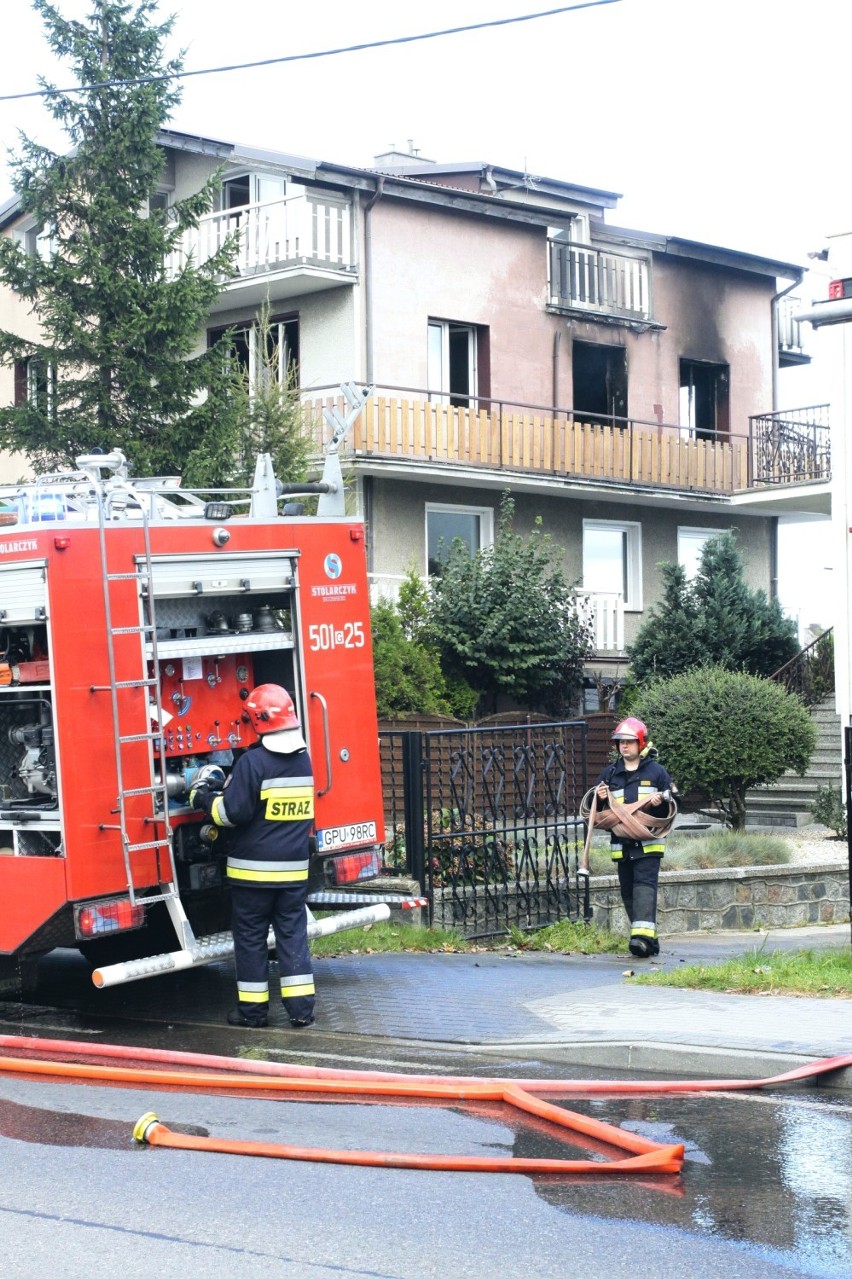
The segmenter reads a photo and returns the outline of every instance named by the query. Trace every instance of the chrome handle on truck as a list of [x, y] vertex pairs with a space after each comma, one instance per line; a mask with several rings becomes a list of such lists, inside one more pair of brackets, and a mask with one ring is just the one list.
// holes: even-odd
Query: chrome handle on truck
[[327, 702], [323, 695], [315, 691], [310, 691], [310, 697], [315, 698], [319, 701], [322, 715], [324, 739], [327, 784], [324, 789], [316, 791], [316, 798], [322, 797], [331, 790], [332, 783], [332, 768], [331, 751]]

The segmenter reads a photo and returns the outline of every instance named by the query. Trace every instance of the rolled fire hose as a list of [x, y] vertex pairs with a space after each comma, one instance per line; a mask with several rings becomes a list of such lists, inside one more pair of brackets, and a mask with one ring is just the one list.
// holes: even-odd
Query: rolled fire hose
[[665, 816], [658, 816], [649, 810], [651, 799], [643, 799], [603, 809], [597, 809], [597, 788], [593, 787], [582, 798], [579, 813], [581, 819], [588, 822], [590, 833], [593, 826], [609, 831], [618, 838], [642, 842], [655, 838], [663, 839], [670, 831], [678, 812], [677, 804], [673, 798], [666, 799], [667, 811]]

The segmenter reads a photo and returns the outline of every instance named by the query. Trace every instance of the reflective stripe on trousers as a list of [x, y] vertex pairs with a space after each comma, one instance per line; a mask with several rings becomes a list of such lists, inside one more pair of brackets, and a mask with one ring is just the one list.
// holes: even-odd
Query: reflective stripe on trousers
[[241, 1005], [250, 1006], [256, 1011], [259, 1004], [269, 1005], [269, 955], [267, 943], [269, 928], [273, 928], [281, 994], [288, 1017], [299, 1021], [313, 1016], [315, 990], [307, 932], [306, 893], [307, 881], [280, 888], [234, 885], [232, 895], [232, 927], [238, 992]]
[[645, 856], [640, 854], [632, 858], [627, 856], [616, 863], [621, 897], [631, 925], [631, 936], [641, 936], [651, 939], [657, 938], [656, 917], [659, 873], [661, 856]]

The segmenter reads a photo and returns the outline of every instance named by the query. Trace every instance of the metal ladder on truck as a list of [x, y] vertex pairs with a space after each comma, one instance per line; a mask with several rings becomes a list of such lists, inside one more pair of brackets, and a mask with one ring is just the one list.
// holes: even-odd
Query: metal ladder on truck
[[[161, 902], [165, 904], [181, 950], [192, 950], [197, 943], [179, 894], [172, 831], [169, 820], [166, 761], [162, 730], [164, 720], [160, 689], [160, 670], [157, 642], [149, 518], [143, 494], [139, 503], [144, 553], [137, 557], [135, 572], [110, 572], [106, 533], [112, 500], [103, 483], [97, 493], [100, 554], [107, 636], [109, 684], [92, 686], [92, 692], [109, 692], [111, 696], [117, 785], [117, 825], [101, 824], [101, 830], [113, 829], [120, 832], [130, 905], [142, 904], [147, 908]], [[138, 595], [144, 603], [141, 625], [113, 627], [113, 589], [115, 584], [131, 580], [137, 583]], [[127, 748], [142, 741], [151, 742], [154, 768], [149, 786], [128, 787], [125, 783], [125, 756]], [[158, 892], [138, 896], [133, 880], [132, 855], [147, 850], [157, 850], [161, 878]], [[115, 638], [137, 634], [141, 640], [142, 678], [122, 680], [117, 679]], [[162, 834], [140, 842], [132, 842], [129, 831], [128, 801], [139, 796], [149, 796], [151, 805], [150, 816], [144, 820], [154, 830], [161, 827]], [[136, 725], [123, 724], [119, 693], [126, 688], [142, 690], [143, 721]], [[148, 677], [144, 649], [150, 644], [152, 676]], [[168, 878], [162, 879], [162, 854], [168, 861]], [[157, 500], [152, 493], [149, 500], [153, 503]]]

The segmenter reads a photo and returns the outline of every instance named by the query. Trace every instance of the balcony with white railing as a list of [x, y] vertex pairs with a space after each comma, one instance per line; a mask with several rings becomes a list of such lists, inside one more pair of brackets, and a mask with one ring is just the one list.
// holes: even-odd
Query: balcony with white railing
[[[593, 644], [596, 655], [624, 652], [624, 609], [623, 598], [620, 593], [609, 593], [578, 589], [576, 593], [577, 610], [580, 616], [591, 623]], [[383, 599], [396, 604], [402, 585], [407, 579], [405, 574], [370, 573], [369, 578], [370, 601], [373, 606]]]
[[550, 257], [550, 304], [554, 307], [622, 317], [627, 320], [646, 321], [651, 320], [650, 270], [648, 260], [596, 249], [590, 246], [554, 239], [549, 241]]
[[803, 309], [802, 298], [786, 294], [777, 301], [777, 331], [779, 362], [781, 368], [810, 363], [811, 357], [804, 344], [803, 325], [797, 316]]
[[197, 227], [186, 229], [168, 264], [170, 274], [175, 277], [189, 260], [197, 267], [218, 253], [229, 237], [236, 239], [235, 275], [224, 282], [223, 291], [213, 309], [225, 309], [239, 303], [257, 303], [269, 295], [275, 298], [351, 284], [358, 278], [352, 238], [351, 211], [347, 202], [310, 194], [228, 209], [202, 217]]
[[596, 654], [623, 652], [625, 643], [624, 628], [624, 602], [621, 593], [600, 592], [578, 589], [576, 592], [578, 613], [592, 623], [592, 635]]

